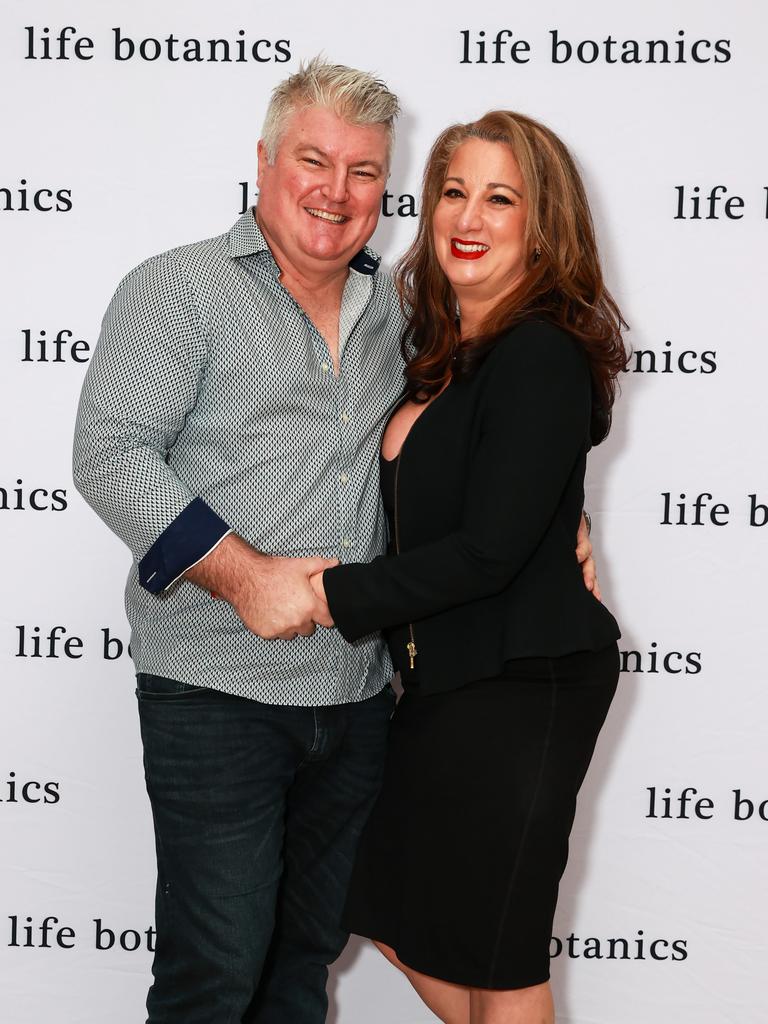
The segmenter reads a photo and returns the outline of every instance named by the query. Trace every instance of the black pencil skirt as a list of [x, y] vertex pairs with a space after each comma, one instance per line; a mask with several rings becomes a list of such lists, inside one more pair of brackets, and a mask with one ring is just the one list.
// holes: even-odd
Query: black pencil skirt
[[361, 838], [344, 916], [346, 929], [390, 945], [404, 964], [426, 975], [477, 988], [510, 989], [540, 984], [549, 978], [549, 950], [559, 882], [565, 867], [577, 796], [618, 682], [619, 660], [616, 644], [601, 652], [581, 652], [563, 657], [520, 659], [509, 663], [502, 676], [429, 697], [406, 691], [393, 716], [383, 787]]

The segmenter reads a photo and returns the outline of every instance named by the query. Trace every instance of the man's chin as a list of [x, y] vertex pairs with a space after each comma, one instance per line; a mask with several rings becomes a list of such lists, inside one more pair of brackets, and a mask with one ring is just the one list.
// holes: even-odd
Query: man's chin
[[349, 245], [342, 245], [336, 240], [315, 240], [302, 244], [302, 251], [307, 258], [319, 261], [327, 265], [337, 264], [341, 266], [346, 266], [359, 249]]

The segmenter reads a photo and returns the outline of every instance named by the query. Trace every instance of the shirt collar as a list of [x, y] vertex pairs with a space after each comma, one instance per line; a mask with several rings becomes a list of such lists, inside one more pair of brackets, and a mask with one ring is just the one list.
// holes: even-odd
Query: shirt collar
[[[273, 258], [268, 245], [259, 227], [255, 217], [255, 208], [250, 208], [238, 219], [229, 232], [229, 249], [231, 257], [236, 258], [267, 252]], [[377, 272], [382, 258], [373, 250], [365, 245], [349, 262], [349, 268], [361, 274], [372, 276]]]

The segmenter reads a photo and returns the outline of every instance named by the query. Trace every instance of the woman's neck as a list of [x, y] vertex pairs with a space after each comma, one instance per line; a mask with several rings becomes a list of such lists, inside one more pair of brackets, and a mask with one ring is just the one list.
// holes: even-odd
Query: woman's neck
[[519, 277], [510, 283], [499, 293], [481, 295], [479, 287], [462, 289], [460, 293], [454, 292], [460, 313], [460, 335], [462, 340], [466, 340], [480, 333], [482, 327], [497, 306], [512, 294], [522, 279]]
[[491, 301], [474, 301], [470, 298], [458, 299], [460, 322], [460, 337], [462, 341], [469, 339], [478, 333], [481, 326], [487, 318], [495, 303]]

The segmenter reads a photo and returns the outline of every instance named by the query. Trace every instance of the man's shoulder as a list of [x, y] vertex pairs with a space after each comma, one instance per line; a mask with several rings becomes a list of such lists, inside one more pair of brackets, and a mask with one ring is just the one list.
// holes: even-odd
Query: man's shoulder
[[392, 297], [396, 297], [396, 291], [393, 279], [389, 272], [379, 267], [373, 279], [375, 287], [382, 293]]
[[380, 266], [377, 271], [375, 279], [379, 282], [382, 287], [392, 291], [394, 294], [395, 290], [394, 280], [391, 273]]
[[391, 273], [379, 267], [374, 277], [374, 288], [379, 300], [386, 303], [391, 309], [394, 316], [402, 315], [400, 302], [398, 293]]
[[145, 263], [157, 262], [174, 265], [188, 275], [198, 275], [202, 273], [212, 274], [221, 268], [229, 258], [229, 230], [221, 234], [197, 241], [180, 245], [149, 258]]
[[150, 256], [127, 272], [118, 285], [118, 292], [134, 287], [144, 288], [163, 287], [173, 285], [199, 292], [207, 287], [213, 287], [224, 271], [228, 261], [229, 251], [229, 231], [222, 234], [194, 242], [183, 244]]

